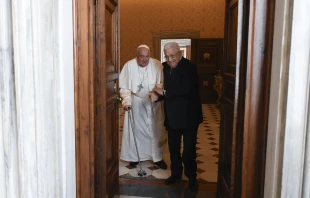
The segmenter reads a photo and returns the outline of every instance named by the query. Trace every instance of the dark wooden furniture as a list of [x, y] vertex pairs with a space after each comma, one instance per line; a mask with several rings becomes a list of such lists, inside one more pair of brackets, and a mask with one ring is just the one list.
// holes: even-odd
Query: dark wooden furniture
[[218, 94], [214, 88], [215, 76], [220, 69], [222, 64], [223, 48], [223, 39], [219, 38], [218, 39], [210, 38], [202, 38], [198, 39], [191, 39], [191, 59], [197, 66], [200, 88], [201, 102], [204, 104], [215, 104], [218, 98]]

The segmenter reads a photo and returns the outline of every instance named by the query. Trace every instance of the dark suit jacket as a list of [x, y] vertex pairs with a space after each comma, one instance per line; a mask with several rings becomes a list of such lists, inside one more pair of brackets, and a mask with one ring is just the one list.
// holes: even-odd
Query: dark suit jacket
[[185, 129], [193, 126], [197, 126], [203, 121], [201, 104], [200, 100], [199, 85], [197, 70], [196, 66], [187, 59], [182, 57], [176, 68], [172, 69], [166, 62], [163, 63], [164, 69], [164, 89], [166, 92], [164, 98], [165, 121], [165, 125], [167, 129]]

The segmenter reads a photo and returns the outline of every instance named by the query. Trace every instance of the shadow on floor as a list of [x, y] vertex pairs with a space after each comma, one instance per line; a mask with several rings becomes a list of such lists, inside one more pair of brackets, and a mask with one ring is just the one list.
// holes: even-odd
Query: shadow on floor
[[143, 197], [149, 197], [172, 198], [216, 198], [216, 183], [211, 183], [199, 182], [199, 188], [198, 192], [191, 192], [187, 187], [189, 181], [181, 181], [172, 185], [168, 186], [164, 185], [164, 180], [156, 179], [147, 179], [143, 178], [133, 179], [120, 178], [120, 195], [124, 196]]

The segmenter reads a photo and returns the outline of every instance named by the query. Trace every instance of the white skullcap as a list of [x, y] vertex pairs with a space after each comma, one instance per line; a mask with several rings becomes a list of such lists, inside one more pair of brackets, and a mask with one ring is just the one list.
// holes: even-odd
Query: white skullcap
[[139, 48], [136, 49], [142, 48], [146, 48], [150, 50], [150, 49], [147, 45], [143, 44], [137, 47]]

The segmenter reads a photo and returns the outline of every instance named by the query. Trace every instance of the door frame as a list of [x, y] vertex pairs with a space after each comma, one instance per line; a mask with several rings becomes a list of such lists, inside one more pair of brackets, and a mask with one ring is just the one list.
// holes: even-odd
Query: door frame
[[309, 197], [310, 192], [309, 185], [310, 177], [309, 170], [310, 143], [309, 126], [310, 108], [309, 110], [310, 70], [309, 65], [310, 59], [309, 55], [310, 49], [310, 33], [310, 27], [307, 19], [310, 17], [309, 9], [310, 5], [307, 0], [294, 1], [290, 0], [276, 1], [275, 25], [273, 57], [271, 80], [271, 93], [270, 97], [269, 126], [267, 153], [265, 180], [265, 197]]
[[[268, 1], [271, 6], [267, 4], [267, 0], [250, 4], [250, 15], [248, 47], [248, 74], [245, 107], [243, 157], [242, 192], [242, 197], [248, 197], [254, 194], [262, 196], [264, 188], [264, 179], [266, 152], [266, 142], [268, 119], [269, 102], [263, 104], [259, 101], [269, 101], [272, 46], [273, 25], [275, 0]], [[94, 19], [95, 15], [94, 6], [94, 0], [73, 0], [74, 46], [74, 64], [75, 110], [76, 146], [76, 185], [77, 197], [94, 197], [94, 157], [94, 127], [95, 119], [94, 76], [95, 54]], [[267, 72], [267, 81], [260, 81], [262, 76]], [[256, 180], [251, 179], [259, 174], [261, 176]], [[261, 50], [263, 42], [265, 50]], [[156, 48], [156, 43], [154, 40], [154, 47]], [[264, 118], [259, 121], [260, 116]], [[159, 38], [166, 38], [160, 35]], [[155, 35], [155, 40], [159, 37]], [[156, 59], [156, 50], [154, 50]], [[243, 4], [243, 0], [239, 1]]]
[[[229, 196], [246, 197], [262, 197], [264, 196], [266, 153], [267, 144], [268, 124], [271, 74], [271, 68], [273, 44], [274, 19], [275, 13], [275, 0], [267, 1], [269, 0], [253, 1], [249, 2], [244, 0], [238, 0], [238, 25], [237, 48], [236, 80], [235, 87], [235, 96], [233, 130], [233, 145], [232, 152], [241, 150], [241, 163], [233, 158], [231, 162], [231, 169], [237, 171], [232, 179], [233, 185], [229, 186], [234, 194]], [[226, 0], [226, 4], [230, 4], [230, 0]], [[234, 165], [239, 162], [239, 167]]]
[[75, 141], [76, 151], [76, 197], [95, 197], [95, 172], [94, 168], [95, 158], [94, 154], [95, 144], [94, 138], [95, 120], [95, 101], [94, 78], [95, 56], [95, 27], [93, 23], [95, 19], [94, 0], [73, 0], [73, 21], [74, 43], [74, 87], [75, 95], [74, 93], [75, 101], [75, 131], [76, 137]]
[[[247, 55], [247, 66], [245, 96], [245, 106], [243, 126], [243, 143], [242, 166], [241, 197], [250, 197], [254, 195], [257, 197], [264, 197], [265, 168], [266, 164], [266, 156], [268, 125], [269, 109], [270, 93], [271, 70], [272, 62], [273, 40], [275, 9], [275, 0], [271, 0], [251, 1], [249, 5], [247, 5], [247, 1], [243, 0], [239, 0], [239, 7], [244, 9], [248, 6], [249, 10], [248, 17], [249, 21], [248, 28]], [[241, 22], [239, 27], [245, 27]], [[242, 13], [247, 13], [243, 10]], [[241, 58], [244, 55], [240, 54]], [[236, 85], [236, 90], [239, 89]], [[240, 32], [243, 30], [240, 28]], [[246, 15], [242, 17], [247, 17]], [[240, 49], [242, 50], [242, 45]]]
[[181, 30], [179, 31], [164, 31], [153, 33], [152, 38], [153, 36], [153, 41], [154, 53], [153, 57], [158, 60], [161, 60], [161, 39], [185, 39], [200, 38], [200, 31], [194, 30]]

